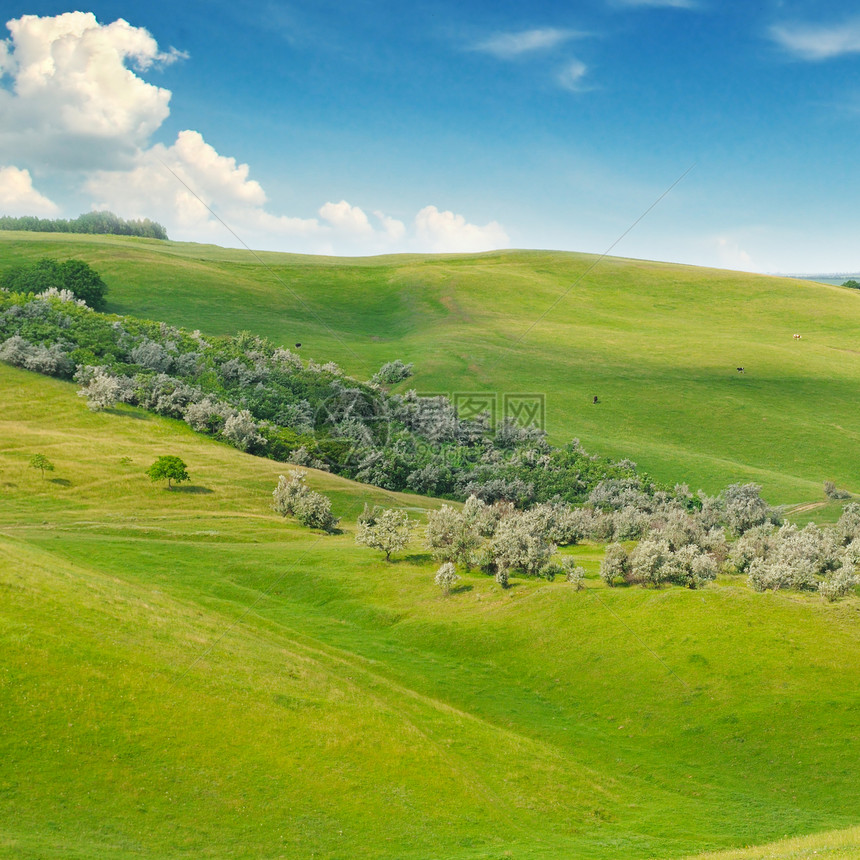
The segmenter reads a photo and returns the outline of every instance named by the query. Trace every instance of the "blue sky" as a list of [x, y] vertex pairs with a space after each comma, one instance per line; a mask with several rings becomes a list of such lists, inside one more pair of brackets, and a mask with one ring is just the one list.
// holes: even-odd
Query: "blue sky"
[[[771, 272], [845, 272], [859, 269], [860, 9], [848, 2], [696, 0], [584, 0], [572, 3], [351, 0], [150, 3], [3, 3], [6, 42], [0, 54], [0, 212], [73, 216], [99, 205], [126, 217], [149, 216], [166, 224], [172, 238], [300, 252], [357, 254], [522, 247], [604, 252], [690, 168], [687, 174], [612, 251], [618, 255]], [[232, 234], [199, 201], [230, 226]]]

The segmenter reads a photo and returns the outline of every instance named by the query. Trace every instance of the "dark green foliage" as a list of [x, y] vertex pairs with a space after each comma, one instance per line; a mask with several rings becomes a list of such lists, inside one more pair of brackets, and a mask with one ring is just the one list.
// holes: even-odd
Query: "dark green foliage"
[[165, 455], [160, 457], [145, 471], [153, 482], [163, 480], [167, 480], [169, 490], [172, 486], [172, 481], [179, 483], [190, 480], [187, 470], [186, 464], [178, 457], [173, 455]]
[[[575, 440], [562, 449], [550, 445], [542, 432], [505, 422], [495, 429], [479, 421], [461, 421], [447, 397], [422, 398], [413, 392], [391, 395], [385, 389], [345, 377], [336, 365], [302, 361], [297, 355], [247, 331], [230, 338], [204, 338], [163, 323], [101, 314], [56, 295], [43, 298], [27, 292], [0, 293], [0, 356], [9, 363], [76, 380], [85, 387], [97, 372], [117, 379], [117, 400], [186, 421], [194, 430], [214, 435], [238, 447], [282, 461], [299, 462], [392, 490], [464, 499], [473, 494], [486, 502], [507, 501], [521, 507], [553, 499], [574, 503], [584, 501], [597, 484], [635, 484], [640, 493], [653, 493], [657, 488], [629, 462], [589, 456]], [[63, 265], [47, 259], [30, 268], [45, 279], [70, 270], [86, 276], [85, 264], [73, 261]], [[15, 272], [11, 285], [26, 287]]]
[[842, 286], [854, 289], [860, 289], [860, 282], [854, 279], [850, 279], [843, 282]]
[[85, 301], [92, 309], [102, 310], [105, 303], [106, 285], [96, 271], [83, 261], [72, 259], [61, 262], [48, 258], [44, 258], [31, 265], [14, 268], [0, 275], [0, 286], [12, 292], [40, 294], [50, 289], [69, 290], [76, 298]]
[[90, 234], [107, 234], [142, 237], [166, 240], [168, 238], [166, 230], [162, 225], [147, 218], [136, 220], [125, 220], [108, 211], [84, 213], [75, 219], [43, 219], [33, 216], [18, 217], [0, 216], [0, 230], [15, 231], [73, 233]]

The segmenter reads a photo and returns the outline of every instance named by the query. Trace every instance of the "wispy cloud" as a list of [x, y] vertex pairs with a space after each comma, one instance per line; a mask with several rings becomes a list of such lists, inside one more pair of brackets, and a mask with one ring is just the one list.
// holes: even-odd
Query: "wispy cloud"
[[695, 9], [700, 7], [698, 0], [613, 0], [614, 5], [618, 6], [637, 7], [657, 7], [687, 9]]
[[588, 89], [585, 85], [583, 80], [588, 71], [587, 67], [583, 62], [574, 59], [567, 64], [557, 76], [558, 83], [564, 88], [572, 92], [582, 92]]
[[809, 61], [819, 61], [847, 54], [860, 53], [860, 19], [855, 19], [836, 25], [806, 24], [802, 23], [773, 25], [770, 29], [769, 34], [772, 40], [797, 58]]
[[537, 28], [516, 32], [498, 33], [472, 46], [474, 50], [490, 54], [500, 59], [513, 59], [522, 55], [547, 51], [559, 46], [573, 39], [583, 37], [584, 33], [568, 29], [556, 28]]

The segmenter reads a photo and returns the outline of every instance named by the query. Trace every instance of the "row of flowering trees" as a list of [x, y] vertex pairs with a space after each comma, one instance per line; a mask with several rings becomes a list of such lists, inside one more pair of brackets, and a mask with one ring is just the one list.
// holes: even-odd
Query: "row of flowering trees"
[[[646, 530], [637, 530], [638, 542], [613, 540], [607, 545], [599, 576], [611, 588], [625, 583], [652, 586], [675, 584], [694, 589], [705, 587], [721, 572], [747, 575], [749, 585], [756, 591], [787, 589], [817, 591], [830, 601], [846, 595], [860, 583], [860, 504], [847, 504], [838, 523], [831, 529], [780, 523], [779, 513], [764, 502], [756, 485], [733, 485], [717, 497], [706, 499], [701, 508], [691, 510], [669, 495], [658, 503], [646, 496], [647, 509], [636, 508]], [[605, 508], [575, 507], [559, 502], [542, 504], [521, 511], [509, 503], [488, 504], [472, 495], [461, 508], [445, 505], [429, 513], [424, 542], [438, 562], [437, 583], [447, 592], [456, 580], [456, 569], [480, 568], [506, 588], [512, 573], [552, 580], [559, 576], [581, 587], [586, 572], [570, 556], [556, 554], [558, 546], [574, 544], [586, 538], [600, 540], [616, 531], [616, 514], [629, 508], [631, 499], [604, 485], [595, 494], [606, 502]], [[415, 525], [405, 511], [366, 506], [357, 521], [356, 542], [383, 551], [387, 560], [407, 546]], [[275, 509], [284, 514], [291, 513], [306, 524], [333, 530], [329, 500], [309, 502], [318, 495], [307, 490], [304, 472], [292, 472], [290, 479], [282, 476], [275, 491]], [[313, 511], [325, 509], [325, 514], [313, 521], [301, 508], [303, 498]]]

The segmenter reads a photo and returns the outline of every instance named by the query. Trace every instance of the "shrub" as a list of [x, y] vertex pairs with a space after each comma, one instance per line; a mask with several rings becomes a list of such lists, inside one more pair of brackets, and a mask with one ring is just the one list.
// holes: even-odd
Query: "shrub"
[[832, 481], [824, 481], [824, 492], [827, 497], [833, 500], [842, 500], [851, 498], [851, 493], [837, 488], [836, 484]]
[[413, 363], [405, 364], [400, 358], [383, 365], [377, 373], [372, 376], [371, 383], [377, 385], [394, 385], [412, 376], [413, 372]]
[[380, 550], [384, 552], [386, 561], [390, 561], [392, 553], [401, 550], [408, 545], [413, 524], [409, 519], [405, 511], [393, 509], [383, 509], [377, 506], [369, 507], [366, 504], [363, 513], [359, 516], [357, 530], [355, 539], [357, 543]]
[[860, 582], [860, 578], [855, 573], [855, 568], [853, 563], [846, 561], [841, 568], [832, 572], [818, 584], [819, 593], [829, 601], [834, 601], [849, 594]]
[[776, 530], [772, 523], [751, 528], [736, 540], [729, 551], [728, 556], [729, 562], [741, 573], [747, 572], [754, 560], [766, 558], [772, 550], [776, 540], [775, 534]]
[[585, 568], [576, 564], [575, 560], [570, 557], [564, 557], [561, 563], [565, 577], [566, 582], [570, 584], [578, 591], [584, 589], [584, 581], [586, 573]]
[[142, 342], [130, 350], [129, 355], [131, 362], [163, 374], [169, 372], [174, 362], [173, 358], [162, 345], [145, 337]]
[[265, 438], [259, 434], [257, 425], [249, 411], [245, 409], [226, 418], [222, 432], [222, 437], [241, 450], [245, 451], [265, 445]]
[[842, 542], [847, 544], [856, 539], [860, 538], [860, 504], [853, 502], [844, 507], [839, 520], [836, 525], [836, 530]]
[[440, 587], [446, 596], [450, 594], [451, 587], [460, 579], [456, 572], [455, 565], [450, 562], [446, 562], [440, 566], [435, 575], [434, 580], [436, 585]]
[[686, 544], [679, 549], [674, 554], [675, 565], [673, 567], [678, 583], [692, 589], [703, 588], [707, 583], [716, 579], [717, 573], [717, 564], [713, 557], [702, 551], [700, 547], [694, 544]]
[[339, 518], [333, 516], [331, 509], [331, 499], [315, 491], [309, 491], [298, 496], [293, 505], [296, 518], [302, 525], [311, 528], [317, 528], [329, 532], [335, 531], [339, 522]]
[[218, 400], [210, 395], [196, 402], [190, 402], [186, 405], [183, 416], [184, 421], [197, 432], [206, 432], [214, 434], [222, 430], [228, 417], [235, 414], [235, 410], [226, 403]]
[[117, 379], [113, 376], [103, 367], [87, 367], [82, 369], [75, 377], [83, 383], [77, 394], [86, 398], [88, 408], [92, 411], [98, 411], [112, 407], [119, 401], [122, 390], [121, 386]]
[[599, 570], [600, 577], [608, 586], [613, 587], [618, 579], [627, 580], [630, 574], [630, 561], [627, 550], [618, 542], [610, 544], [606, 547], [604, 558], [601, 562]]
[[539, 571], [540, 576], [550, 582], [554, 581], [556, 577], [565, 575], [566, 571], [561, 562], [555, 559], [552, 559], [543, 565]]
[[469, 569], [475, 550], [481, 545], [481, 538], [473, 521], [468, 520], [465, 512], [453, 509], [444, 504], [440, 509], [429, 513], [426, 531], [426, 543], [433, 553], [434, 557], [441, 561], [460, 563]]
[[500, 521], [492, 541], [493, 551], [498, 567], [513, 568], [522, 570], [528, 574], [537, 574], [556, 549], [540, 529], [541, 515], [530, 512], [519, 513], [506, 517]]
[[275, 511], [285, 517], [295, 515], [297, 502], [300, 497], [310, 492], [305, 483], [306, 473], [298, 470], [290, 470], [290, 478], [280, 474], [277, 486], [273, 492], [273, 501], [272, 506]]
[[664, 581], [674, 579], [678, 574], [678, 564], [671, 550], [669, 543], [664, 538], [656, 537], [648, 537], [640, 542], [630, 554], [630, 568], [629, 581], [639, 583], [645, 586], [649, 585], [658, 586]]
[[725, 507], [726, 524], [739, 536], [753, 527], [769, 522], [780, 523], [780, 513], [760, 497], [761, 486], [753, 483], [743, 484], [738, 483], [729, 486], [721, 493], [721, 499]]

